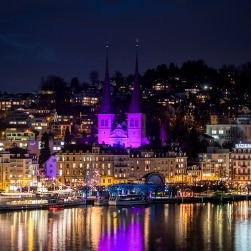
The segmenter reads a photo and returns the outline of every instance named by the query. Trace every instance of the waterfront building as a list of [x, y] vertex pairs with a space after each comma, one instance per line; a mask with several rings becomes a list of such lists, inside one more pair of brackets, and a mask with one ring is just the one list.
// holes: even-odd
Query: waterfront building
[[17, 190], [21, 191], [24, 187], [27, 189], [30, 187], [37, 186], [38, 164], [37, 160], [36, 155], [28, 153], [25, 149], [15, 147], [5, 151], [0, 151], [0, 189], [4, 191], [17, 191]]
[[63, 149], [56, 154], [57, 162], [57, 167], [56, 176], [58, 184], [62, 184], [72, 186], [82, 186], [87, 185], [92, 186], [97, 185], [101, 186], [105, 186], [118, 183], [127, 183], [130, 179], [130, 173], [131, 169], [129, 163], [129, 156], [128, 151], [123, 148], [115, 148], [104, 145], [72, 145]]
[[147, 150], [125, 149], [121, 147], [112, 147], [105, 145], [70, 145], [55, 154], [57, 163], [56, 168], [56, 177], [54, 171], [48, 168], [47, 175], [51, 180], [54, 176], [56, 178], [57, 185], [62, 184], [69, 186], [73, 186], [96, 185], [105, 186], [113, 184], [126, 183], [130, 182], [135, 183], [144, 183], [146, 175], [153, 173], [160, 173], [164, 178], [166, 183], [172, 183], [176, 182], [180, 183], [184, 183], [188, 182], [187, 169], [187, 157], [184, 153], [171, 151], [159, 151]]
[[187, 172], [186, 181], [188, 184], [192, 184], [196, 185], [198, 181], [201, 181], [203, 176], [202, 170], [199, 165], [195, 164], [191, 165], [190, 164], [187, 168]]
[[10, 152], [8, 151], [0, 151], [0, 191], [5, 191], [9, 188], [10, 182], [9, 178], [10, 168]]
[[235, 144], [235, 146], [231, 154], [231, 159], [233, 174], [233, 181], [236, 183], [243, 183], [241, 184], [250, 183], [251, 181], [251, 143], [238, 143], [240, 144]]
[[162, 174], [165, 179], [165, 183], [172, 183], [176, 182], [181, 183], [185, 183], [187, 179], [187, 158], [186, 154], [181, 152], [177, 153], [174, 151], [169, 151], [147, 150], [131, 150], [130, 155], [130, 177], [132, 181], [137, 182], [145, 182], [142, 179], [144, 176], [150, 173], [158, 173]]
[[217, 180], [230, 181], [232, 180], [232, 170], [230, 162], [230, 153], [229, 149], [222, 149], [214, 147], [209, 147], [206, 153], [199, 153], [198, 156], [198, 166], [201, 171], [201, 175], [200, 179], [203, 181], [213, 181]]
[[38, 163], [35, 155], [33, 155], [29, 154], [26, 150], [19, 148], [15, 147], [10, 149], [10, 170], [9, 168], [10, 176], [9, 175], [10, 183], [10, 190], [15, 191], [19, 189], [20, 191], [24, 187], [37, 186]]

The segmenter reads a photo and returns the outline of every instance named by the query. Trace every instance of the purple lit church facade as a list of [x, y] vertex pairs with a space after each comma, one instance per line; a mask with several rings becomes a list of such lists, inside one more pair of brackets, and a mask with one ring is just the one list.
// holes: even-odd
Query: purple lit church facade
[[105, 144], [113, 146], [120, 146], [126, 148], [137, 148], [143, 145], [149, 144], [149, 141], [146, 136], [146, 116], [141, 112], [140, 105], [139, 89], [138, 72], [138, 60], [137, 49], [136, 51], [136, 63], [134, 79], [134, 88], [131, 100], [130, 106], [126, 115], [126, 120], [121, 123], [114, 126], [114, 122], [116, 114], [112, 112], [110, 85], [109, 73], [108, 64], [108, 55], [106, 55], [106, 65], [105, 78], [103, 90], [103, 98], [99, 113], [98, 114], [98, 144]]

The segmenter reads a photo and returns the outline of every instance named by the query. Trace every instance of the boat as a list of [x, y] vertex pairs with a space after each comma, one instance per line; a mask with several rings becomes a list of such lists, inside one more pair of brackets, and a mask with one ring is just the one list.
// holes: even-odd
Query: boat
[[140, 205], [148, 205], [151, 203], [151, 199], [146, 196], [147, 195], [133, 194], [126, 194], [128, 195], [123, 195], [113, 196], [109, 197], [108, 204], [109, 205], [123, 206]]
[[0, 211], [10, 211], [25, 210], [42, 209], [46, 209], [46, 208], [48, 204], [48, 200], [27, 199], [23, 200], [14, 199], [0, 203]]
[[80, 198], [76, 197], [77, 198], [73, 197], [74, 198], [69, 197], [69, 198], [63, 201], [64, 202], [57, 203], [59, 204], [63, 204], [64, 208], [67, 208], [77, 206], [85, 205], [87, 204], [87, 200], [85, 198], [81, 197]]
[[64, 205], [65, 204], [56, 202], [54, 203], [50, 203], [47, 205], [47, 209], [51, 211], [51, 210], [55, 210], [64, 209]]
[[2, 196], [1, 200], [0, 201], [0, 211], [13, 211], [24, 210], [45, 209], [52, 210], [59, 209], [75, 207], [83, 205], [86, 205], [86, 201], [87, 200], [82, 197], [70, 197], [72, 196], [66, 197], [54, 196], [47, 194], [43, 197], [44, 196], [39, 196], [25, 197], [15, 194], [15, 197], [14, 195], [10, 196]]
[[30, 197], [34, 197], [34, 193], [26, 192], [2, 192], [1, 194], [0, 192], [0, 196], [4, 196], [1, 198], [19, 198], [23, 197], [27, 198]]
[[107, 199], [109, 198], [102, 197], [98, 197], [100, 198], [96, 198], [94, 201], [94, 205], [99, 206], [104, 206], [108, 205], [109, 200]]
[[67, 189], [63, 190], [57, 190], [51, 191], [51, 199], [49, 200], [48, 207], [49, 210], [54, 210], [66, 208], [74, 207], [82, 205], [86, 205], [87, 203], [86, 199], [81, 196], [77, 196], [73, 191], [72, 189]]

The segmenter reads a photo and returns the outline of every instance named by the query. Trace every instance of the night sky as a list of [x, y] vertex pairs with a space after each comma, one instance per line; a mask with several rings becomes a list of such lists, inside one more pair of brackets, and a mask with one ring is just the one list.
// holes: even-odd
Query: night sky
[[109, 50], [109, 61], [110, 77], [115, 71], [119, 71], [125, 76], [134, 73], [135, 65], [135, 41], [139, 38], [139, 71], [141, 75], [148, 69], [156, 68], [157, 65], [174, 63], [180, 67], [184, 61], [203, 59], [207, 65], [217, 69], [223, 65], [238, 65], [251, 61], [251, 0], [245, 0], [103, 0], [9, 0], [0, 2], [0, 90], [12, 93], [38, 91], [41, 78], [50, 75], [60, 76], [69, 84], [73, 77], [77, 77], [81, 82], [90, 82], [89, 78], [90, 72], [96, 70], [99, 74], [99, 80], [104, 81], [105, 61], [105, 47], [106, 41], [110, 41]]

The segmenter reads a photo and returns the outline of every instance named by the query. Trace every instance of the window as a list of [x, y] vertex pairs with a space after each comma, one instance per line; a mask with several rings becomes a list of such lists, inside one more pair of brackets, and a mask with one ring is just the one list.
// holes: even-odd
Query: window
[[219, 130], [219, 134], [222, 135], [224, 134], [223, 128], [220, 128]]
[[135, 119], [135, 127], [136, 127], [140, 126], [138, 125], [138, 121], [139, 120]]
[[134, 119], [132, 117], [130, 120], [130, 127], [134, 127]]

